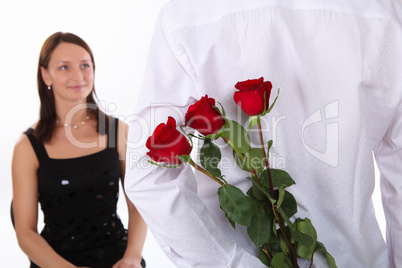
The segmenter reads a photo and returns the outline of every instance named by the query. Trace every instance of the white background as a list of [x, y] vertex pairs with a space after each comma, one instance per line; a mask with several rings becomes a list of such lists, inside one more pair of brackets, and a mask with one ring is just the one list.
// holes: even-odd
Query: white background
[[[95, 84], [98, 96], [104, 108], [110, 113], [124, 120], [133, 113], [144, 70], [148, 48], [157, 16], [161, 7], [168, 0], [66, 0], [15, 0], [11, 1], [1, 0], [0, 5], [0, 114], [0, 183], [0, 267], [28, 267], [28, 259], [19, 249], [9, 217], [9, 207], [12, 196], [11, 169], [11, 160], [14, 144], [23, 131], [38, 119], [39, 100], [37, 95], [36, 80], [37, 61], [41, 46], [47, 37], [57, 31], [65, 31], [77, 34], [87, 42], [93, 50], [96, 65]], [[158, 247], [151, 233], [149, 232], [143, 253], [149, 268], [165, 268], [174, 267]], [[124, 222], [127, 218], [124, 202], [119, 202], [119, 214]], [[376, 210], [380, 211], [381, 204], [377, 187], [374, 200]], [[383, 213], [379, 212], [379, 220], [383, 230]]]

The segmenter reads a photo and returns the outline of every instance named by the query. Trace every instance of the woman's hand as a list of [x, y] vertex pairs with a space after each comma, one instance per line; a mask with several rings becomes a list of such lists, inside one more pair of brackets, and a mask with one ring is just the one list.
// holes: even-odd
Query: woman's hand
[[142, 268], [141, 264], [141, 260], [143, 259], [133, 258], [124, 257], [116, 263], [112, 268]]

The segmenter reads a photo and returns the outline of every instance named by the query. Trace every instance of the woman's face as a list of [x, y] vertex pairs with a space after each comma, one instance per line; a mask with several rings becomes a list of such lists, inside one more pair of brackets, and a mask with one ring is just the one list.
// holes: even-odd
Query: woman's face
[[64, 43], [59, 44], [52, 53], [47, 69], [41, 67], [42, 75], [45, 84], [52, 87], [56, 102], [65, 101], [73, 103], [81, 103], [85, 102], [87, 97], [93, 88], [94, 80], [94, 67], [89, 53], [81, 46], [71, 43]]

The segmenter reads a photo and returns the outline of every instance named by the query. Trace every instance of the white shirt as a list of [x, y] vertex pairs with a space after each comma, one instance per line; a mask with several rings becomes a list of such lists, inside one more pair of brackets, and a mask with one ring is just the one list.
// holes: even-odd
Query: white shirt
[[[273, 139], [274, 143], [270, 157], [271, 167], [286, 170], [297, 183], [288, 189], [298, 201], [298, 217], [311, 219], [318, 233], [318, 238], [336, 260], [338, 267], [402, 267], [402, 2], [397, 0], [174, 0], [163, 6], [155, 31], [136, 115], [130, 125], [125, 190], [144, 218], [164, 252], [179, 267], [264, 267], [257, 258], [255, 246], [250, 242], [244, 228], [238, 225], [236, 231], [231, 227], [219, 206], [216, 192], [219, 185], [200, 173], [194, 173], [187, 163], [176, 169], [161, 168], [149, 164], [145, 142], [157, 125], [172, 115], [181, 124], [188, 106], [206, 94], [222, 103], [229, 117], [246, 125], [247, 118], [233, 101], [234, 85], [239, 81], [263, 77], [273, 83], [271, 103], [280, 87], [280, 93], [275, 109], [263, 118], [265, 140]], [[383, 239], [377, 223], [371, 198], [375, 181], [373, 161], [373, 151], [381, 173], [381, 189], [387, 223], [387, 244]], [[228, 182], [246, 191], [250, 186], [245, 173], [236, 168], [229, 148], [222, 146], [224, 163], [220, 166]], [[316, 267], [326, 267], [318, 256], [315, 261]], [[258, 139], [255, 132], [250, 137], [257, 147]]]

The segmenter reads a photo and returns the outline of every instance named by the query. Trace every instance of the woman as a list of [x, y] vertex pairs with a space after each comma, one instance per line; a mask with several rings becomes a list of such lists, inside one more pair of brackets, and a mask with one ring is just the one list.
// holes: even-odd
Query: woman
[[[95, 102], [94, 77], [94, 58], [89, 46], [75, 34], [58, 32], [49, 37], [44, 43], [40, 54], [37, 77], [39, 94], [41, 103], [39, 121], [22, 135], [15, 146], [12, 164], [14, 214], [16, 233], [20, 247], [27, 255], [31, 261], [31, 267], [146, 267], [141, 256], [147, 228], [142, 218], [132, 203], [126, 197], [129, 213], [129, 220], [127, 233], [116, 212], [116, 207], [119, 190], [119, 178], [123, 179], [125, 174], [125, 161], [127, 126], [122, 122], [101, 112]], [[44, 228], [39, 236], [37, 229], [38, 201], [44, 214]]]

